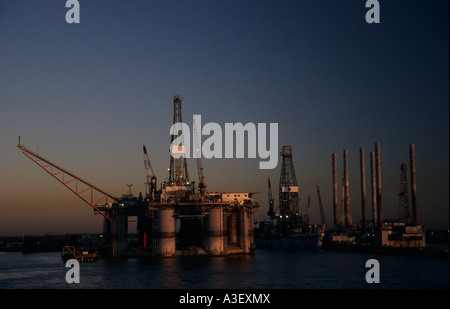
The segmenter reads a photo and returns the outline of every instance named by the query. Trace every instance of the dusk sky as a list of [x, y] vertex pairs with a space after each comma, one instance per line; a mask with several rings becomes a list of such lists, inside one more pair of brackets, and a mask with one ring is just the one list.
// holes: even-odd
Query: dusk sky
[[[279, 149], [284, 145], [292, 145], [300, 198], [300, 211], [304, 213], [310, 193], [312, 221], [320, 222], [315, 184], [320, 186], [327, 224], [332, 224], [332, 183], [331, 154], [337, 152], [339, 176], [343, 170], [343, 149], [349, 149], [350, 206], [354, 223], [361, 219], [359, 149], [365, 147], [368, 203], [370, 209], [369, 153], [375, 149], [374, 143], [380, 141], [384, 220], [398, 218], [401, 163], [406, 161], [409, 171], [409, 144], [416, 144], [417, 199], [419, 223], [428, 228], [449, 228], [449, 0], [380, 1], [380, 24], [367, 24], [365, 1], [325, 0], [266, 1], [244, 0], [210, 1], [80, 0], [80, 24], [67, 24], [65, 0], [0, 0], [0, 235], [101, 232], [103, 219], [87, 205], [21, 153], [17, 146], [19, 136], [26, 147], [116, 196], [127, 193], [129, 183], [135, 195], [145, 191], [145, 174], [142, 145], [147, 146], [152, 166], [160, 182], [168, 178], [170, 130], [173, 117], [173, 95], [183, 96], [183, 120], [192, 128], [192, 114], [200, 114], [204, 123], [278, 123]], [[260, 170], [257, 159], [203, 159], [205, 179], [209, 190], [223, 192], [257, 192], [256, 199], [261, 205], [254, 218], [263, 220], [268, 209], [267, 178], [271, 180], [277, 206], [281, 160], [274, 170]], [[188, 159], [191, 180], [198, 182], [195, 159]]]

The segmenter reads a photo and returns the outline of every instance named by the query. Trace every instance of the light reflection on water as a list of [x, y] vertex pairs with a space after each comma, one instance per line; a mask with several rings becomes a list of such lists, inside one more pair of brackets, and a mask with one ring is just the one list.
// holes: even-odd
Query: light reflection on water
[[[20, 253], [0, 253], [0, 288], [98, 288], [102, 289], [121, 288], [146, 289], [150, 288], [187, 289], [256, 289], [310, 289], [379, 288], [449, 288], [449, 268], [448, 261], [439, 259], [389, 255], [376, 255], [342, 252], [288, 252], [264, 250], [257, 250], [255, 255], [224, 257], [197, 257], [167, 258], [146, 260], [132, 259], [111, 262], [105, 260], [80, 264], [80, 284], [68, 284], [65, 280], [65, 275], [68, 269], [61, 261], [59, 253], [39, 253], [24, 255]], [[365, 280], [366, 271], [365, 262], [372, 257], [380, 261], [381, 283], [375, 286], [367, 284]]]

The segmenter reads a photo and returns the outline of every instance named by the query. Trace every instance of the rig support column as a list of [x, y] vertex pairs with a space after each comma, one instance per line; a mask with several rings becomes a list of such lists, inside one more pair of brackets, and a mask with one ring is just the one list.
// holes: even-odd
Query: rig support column
[[366, 203], [366, 192], [365, 171], [365, 155], [364, 148], [360, 148], [360, 161], [361, 181], [361, 197], [362, 217], [362, 228], [365, 229], [366, 227], [367, 218]]
[[238, 231], [239, 235], [238, 240], [238, 245], [242, 250], [243, 248], [245, 254], [250, 252], [250, 245], [248, 233], [249, 225], [249, 220], [247, 211], [243, 208], [238, 211], [238, 224], [239, 222]]
[[206, 245], [205, 248], [208, 253], [214, 255], [219, 255], [224, 252], [223, 235], [223, 212], [222, 208], [209, 208], [209, 214], [206, 218], [206, 237], [205, 241]]
[[128, 220], [127, 212], [123, 209], [119, 208], [114, 211], [112, 226], [112, 239], [113, 257], [117, 258], [118, 257], [123, 257], [127, 250], [127, 242]]
[[349, 193], [349, 187], [348, 166], [348, 149], [344, 149], [343, 153], [344, 155], [344, 206], [345, 226], [347, 228], [349, 228], [351, 224], [350, 214]]
[[228, 213], [227, 212], [223, 212], [222, 219], [223, 219], [222, 224], [222, 230], [223, 228], [222, 235], [222, 239], [224, 251], [225, 255], [228, 251], [228, 221], [230, 217]]
[[160, 209], [156, 211], [157, 221], [157, 231], [158, 243], [156, 253], [159, 256], [174, 256], [176, 248], [175, 233], [175, 226], [174, 209], [170, 208], [166, 208], [164, 209]]
[[375, 144], [376, 166], [376, 173], [377, 193], [377, 219], [378, 219], [377, 223], [378, 227], [382, 226], [382, 197], [381, 176], [381, 168], [380, 147], [380, 143], [378, 142], [376, 143]]
[[416, 179], [415, 158], [415, 146], [414, 144], [410, 144], [410, 155], [411, 185], [411, 191], [412, 203], [413, 217], [413, 221], [414, 225], [418, 225], [418, 213], [417, 209], [416, 190]]
[[333, 187], [333, 223], [336, 227], [338, 224], [338, 202], [337, 183], [337, 170], [336, 153], [332, 153], [332, 167]]
[[248, 213], [248, 232], [247, 236], [249, 245], [249, 250], [250, 252], [254, 251], [255, 247], [254, 236], [254, 221], [253, 216], [254, 218], [253, 210], [251, 209], [249, 209], [247, 213]]
[[376, 226], [378, 222], [377, 219], [377, 208], [376, 189], [376, 180], [375, 161], [375, 154], [374, 152], [370, 152], [370, 156], [371, 162], [370, 160], [371, 172], [371, 183], [372, 203], [372, 207], [373, 225]]

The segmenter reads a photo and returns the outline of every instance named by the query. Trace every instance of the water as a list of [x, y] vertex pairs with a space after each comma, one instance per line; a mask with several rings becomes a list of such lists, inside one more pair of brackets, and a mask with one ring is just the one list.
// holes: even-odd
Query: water
[[[48, 289], [84, 288], [111, 289], [153, 289], [157, 288], [172, 289], [356, 289], [374, 288], [389, 289], [449, 289], [449, 260], [395, 255], [379, 255], [345, 252], [326, 251], [312, 252], [288, 252], [269, 250], [257, 250], [254, 256], [217, 257], [189, 257], [146, 260], [133, 259], [111, 262], [102, 260], [92, 263], [80, 263], [80, 284], [68, 284], [64, 278], [68, 270], [60, 259], [60, 253], [37, 253], [25, 255], [21, 253], [0, 253], [0, 289]], [[366, 260], [376, 258], [380, 264], [380, 284], [368, 284], [365, 280], [365, 274], [369, 269], [365, 267]]]

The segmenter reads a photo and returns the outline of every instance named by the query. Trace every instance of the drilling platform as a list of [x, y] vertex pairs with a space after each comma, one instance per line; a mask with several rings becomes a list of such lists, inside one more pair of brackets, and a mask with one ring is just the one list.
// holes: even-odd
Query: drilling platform
[[[303, 250], [308, 249], [330, 249], [382, 253], [424, 254], [435, 255], [441, 254], [423, 250], [426, 246], [425, 228], [418, 223], [418, 216], [416, 194], [415, 150], [415, 144], [409, 144], [411, 179], [411, 193], [409, 193], [407, 177], [407, 167], [405, 162], [401, 166], [401, 176], [399, 198], [399, 215], [398, 219], [383, 220], [382, 203], [381, 170], [381, 149], [380, 142], [375, 142], [375, 152], [370, 152], [370, 179], [372, 195], [372, 220], [369, 220], [366, 197], [365, 164], [365, 153], [364, 148], [359, 148], [360, 168], [361, 200], [361, 220], [360, 224], [353, 223], [350, 206], [349, 157], [349, 149], [343, 149], [343, 171], [340, 209], [338, 209], [338, 192], [337, 153], [332, 153], [333, 215], [333, 224], [327, 228], [319, 186], [316, 184], [321, 224], [313, 224], [310, 220], [310, 196], [309, 196], [306, 210], [303, 214], [299, 214], [299, 189], [293, 163], [291, 146], [284, 146], [281, 152], [282, 160], [279, 188], [279, 205], [276, 209], [272, 195], [270, 179], [268, 181], [268, 200], [269, 210], [267, 214], [271, 221], [261, 221], [255, 232], [257, 240], [257, 245], [263, 248], [274, 248]], [[412, 204], [408, 203], [411, 197]]]
[[[106, 242], [104, 250], [106, 256], [115, 258], [130, 257], [165, 257], [211, 255], [216, 256], [239, 254], [251, 254], [255, 251], [254, 232], [254, 214], [259, 204], [253, 200], [253, 192], [237, 192], [211, 193], [207, 191], [201, 158], [196, 158], [199, 182], [197, 187], [194, 181], [189, 180], [187, 161], [185, 156], [170, 156], [169, 180], [162, 182], [158, 188], [157, 178], [151, 166], [146, 146], [143, 146], [144, 164], [146, 175], [146, 194], [136, 197], [130, 192], [120, 197], [116, 197], [78, 177], [26, 148], [19, 141], [18, 147], [25, 155], [94, 209], [94, 213], [104, 216], [104, 234]], [[137, 218], [137, 244], [129, 246], [128, 223], [130, 217]], [[182, 123], [182, 98], [177, 95], [173, 99], [174, 113], [173, 124]], [[171, 143], [176, 137], [171, 134]]]

